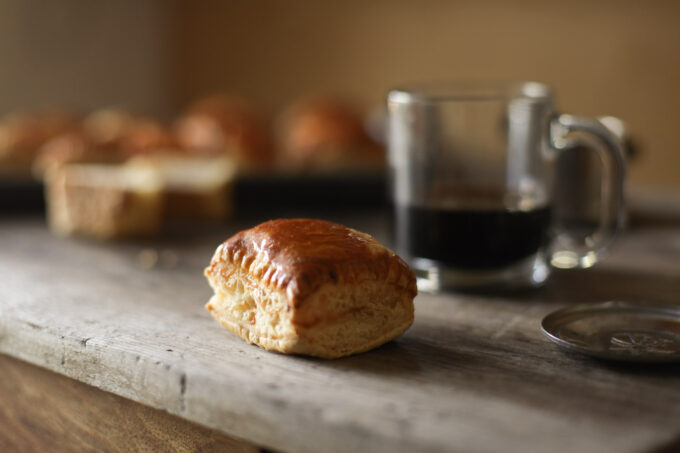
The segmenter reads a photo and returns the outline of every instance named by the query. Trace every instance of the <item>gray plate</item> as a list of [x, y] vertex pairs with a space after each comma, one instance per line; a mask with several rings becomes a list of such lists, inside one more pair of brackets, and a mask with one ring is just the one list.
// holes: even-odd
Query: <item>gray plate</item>
[[559, 310], [548, 315], [542, 320], [542, 331], [551, 340], [563, 348], [604, 359], [637, 362], [673, 362], [680, 361], [680, 306], [639, 304], [627, 302], [612, 301], [603, 303], [580, 305]]

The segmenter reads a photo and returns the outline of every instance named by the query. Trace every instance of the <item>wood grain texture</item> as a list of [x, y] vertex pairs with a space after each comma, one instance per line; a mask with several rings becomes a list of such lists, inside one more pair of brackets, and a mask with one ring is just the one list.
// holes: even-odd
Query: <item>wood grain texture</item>
[[[540, 320], [550, 311], [572, 303], [619, 298], [680, 303], [680, 232], [676, 229], [633, 231], [621, 240], [606, 263], [589, 271], [559, 272], [542, 291], [502, 296], [454, 294], [433, 296], [422, 294], [416, 298], [416, 322], [404, 336], [374, 351], [333, 362], [274, 354], [246, 344], [216, 324], [202, 307], [211, 292], [201, 273], [217, 245], [235, 231], [257, 223], [262, 219], [246, 219], [213, 232], [203, 232], [183, 241], [107, 244], [52, 238], [39, 222], [0, 222], [0, 351], [114, 393], [260, 445], [291, 452], [532, 451], [579, 452], [587, 451], [638, 452], [677, 446], [680, 430], [680, 368], [676, 366], [621, 366], [561, 352], [540, 334]], [[378, 217], [336, 214], [325, 217], [385, 239], [385, 224]], [[173, 268], [162, 264], [145, 271], [137, 263], [138, 252], [151, 246], [161, 253], [168, 248], [180, 259]]]
[[169, 414], [131, 401], [4, 355], [0, 355], [0, 368], [2, 374], [0, 388], [0, 451], [17, 453], [47, 451], [72, 452], [91, 452], [96, 451], [119, 452], [145, 451], [259, 453], [258, 448]]

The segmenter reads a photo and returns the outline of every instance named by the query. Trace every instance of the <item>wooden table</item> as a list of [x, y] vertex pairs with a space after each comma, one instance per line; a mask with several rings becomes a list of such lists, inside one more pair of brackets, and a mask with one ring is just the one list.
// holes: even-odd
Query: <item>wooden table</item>
[[[249, 345], [219, 326], [202, 307], [211, 292], [202, 274], [216, 245], [230, 234], [261, 219], [250, 218], [210, 232], [201, 230], [189, 238], [110, 244], [51, 237], [39, 219], [0, 221], [0, 353], [0, 398], [0, 449], [33, 451], [42, 441], [67, 448], [67, 439], [75, 450], [179, 449], [201, 451], [256, 451], [250, 444], [290, 452], [382, 451], [386, 452], [501, 451], [605, 452], [680, 451], [680, 366], [638, 366], [607, 363], [564, 352], [545, 339], [539, 331], [540, 320], [554, 309], [579, 302], [615, 299], [680, 303], [680, 228], [642, 229], [628, 232], [605, 263], [588, 271], [559, 271], [544, 289], [524, 294], [489, 297], [455, 294], [417, 296], [415, 324], [404, 336], [372, 352], [334, 361], [279, 355]], [[320, 214], [385, 239], [385, 224], [380, 215]]]

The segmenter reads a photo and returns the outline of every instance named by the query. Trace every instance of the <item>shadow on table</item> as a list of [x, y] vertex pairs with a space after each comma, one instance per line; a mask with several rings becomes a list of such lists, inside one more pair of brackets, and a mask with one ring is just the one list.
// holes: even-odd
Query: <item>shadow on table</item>
[[[324, 366], [364, 373], [391, 376], [441, 375], [443, 380], [456, 375], [460, 377], [496, 367], [496, 371], [511, 377], [515, 371], [514, 366], [502, 358], [525, 353], [537, 353], [533, 350], [516, 351], [488, 338], [480, 337], [471, 332], [458, 330], [453, 326], [430, 324], [426, 326], [417, 323], [401, 337], [375, 350], [338, 360], [326, 362]], [[680, 303], [680, 281], [674, 278], [649, 274], [643, 275], [626, 271], [594, 268], [586, 270], [556, 271], [549, 283], [541, 289], [507, 294], [487, 294], [484, 298], [516, 301], [527, 304], [553, 304], [557, 307], [610, 300], [624, 300], [644, 302]], [[680, 364], [654, 364], [646, 365], [609, 362], [569, 353], [564, 359], [570, 362], [580, 362], [585, 366], [632, 376], [652, 375], [658, 377], [680, 375]]]
[[584, 270], [556, 270], [546, 285], [542, 288], [511, 293], [488, 294], [484, 297], [530, 302], [554, 302], [567, 305], [615, 300], [624, 300], [629, 301], [671, 303], [680, 304], [680, 279], [674, 276], [619, 270], [591, 268]]
[[649, 453], [676, 453], [680, 451], [680, 434], [666, 443], [649, 451]]
[[579, 355], [580, 359], [588, 361], [593, 366], [597, 366], [603, 369], [622, 375], [627, 375], [631, 377], [643, 377], [648, 376], [661, 379], [676, 379], [680, 374], [680, 363], [646, 363], [624, 362], [610, 361], [586, 357]]
[[412, 378], [420, 375], [445, 374], [452, 368], [471, 369], [480, 364], [482, 359], [477, 355], [464, 352], [452, 347], [443, 347], [436, 342], [421, 338], [419, 335], [407, 334], [401, 337], [373, 350], [360, 354], [336, 360], [323, 362], [323, 365], [332, 369], [390, 377], [405, 377]]

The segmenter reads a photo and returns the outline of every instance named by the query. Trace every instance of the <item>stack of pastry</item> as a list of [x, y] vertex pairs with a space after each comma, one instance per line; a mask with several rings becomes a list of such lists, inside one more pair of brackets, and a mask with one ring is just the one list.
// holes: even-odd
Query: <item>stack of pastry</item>
[[[0, 119], [0, 173], [28, 174], [45, 181], [50, 223], [57, 232], [90, 234], [101, 238], [157, 232], [164, 219], [221, 219], [229, 214], [232, 184], [236, 175], [265, 174], [341, 174], [381, 170], [384, 158], [383, 148], [367, 135], [360, 115], [345, 102], [333, 97], [310, 98], [297, 102], [278, 117], [274, 135], [261, 112], [250, 103], [236, 96], [216, 95], [199, 100], [188, 107], [170, 128], [151, 118], [112, 108], [98, 110], [80, 119], [60, 111], [26, 115], [10, 115]], [[144, 200], [144, 214], [136, 208], [138, 200]], [[161, 194], [151, 196], [158, 186]], [[149, 218], [146, 222], [138, 221], [145, 215]]]
[[213, 95], [194, 102], [176, 120], [171, 130], [152, 118], [132, 114], [124, 110], [111, 108], [95, 111], [79, 121], [72, 115], [62, 112], [50, 112], [25, 115], [9, 115], [0, 119], [0, 170], [26, 173], [31, 166], [35, 176], [41, 178], [52, 167], [74, 162], [119, 163], [138, 155], [170, 150], [181, 151], [191, 156], [229, 156], [235, 161], [241, 174], [277, 171], [287, 172], [376, 170], [382, 167], [384, 160], [383, 148], [366, 133], [362, 116], [348, 103], [337, 97], [327, 96], [305, 98], [295, 103], [278, 116], [274, 135], [264, 116], [252, 103], [234, 95]]
[[49, 141], [42, 146], [33, 162], [33, 174], [45, 180], [49, 223], [55, 232], [62, 234], [78, 234], [104, 238], [156, 234], [166, 221], [179, 219], [208, 220], [222, 219], [230, 212], [231, 187], [234, 177], [234, 163], [226, 156], [198, 156], [189, 154], [180, 148], [171, 132], [156, 121], [118, 110], [108, 109], [92, 113], [81, 122], [79, 127]]

